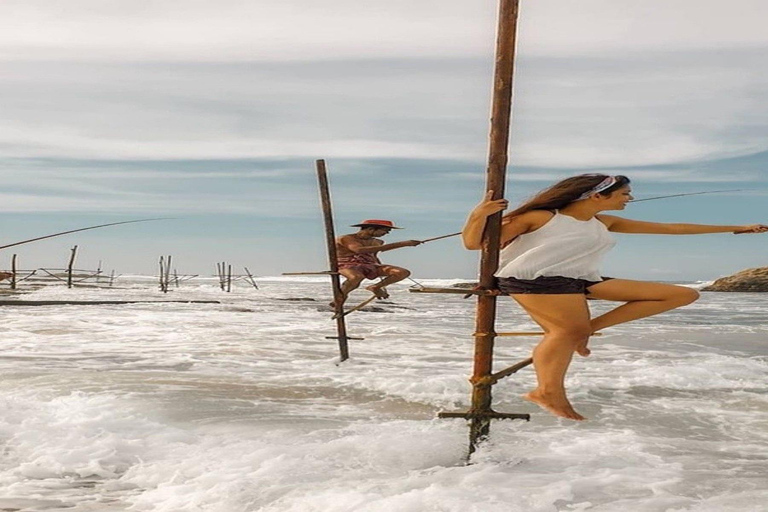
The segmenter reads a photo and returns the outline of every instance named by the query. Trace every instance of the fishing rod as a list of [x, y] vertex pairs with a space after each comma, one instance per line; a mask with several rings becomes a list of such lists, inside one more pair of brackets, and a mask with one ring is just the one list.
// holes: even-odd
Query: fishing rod
[[0, 249], [4, 249], [28, 243], [72, 233], [117, 225], [162, 220], [168, 220], [168, 218], [154, 218], [152, 219], [146, 219], [126, 221], [104, 224], [60, 232], [35, 238], [21, 241], [6, 245], [0, 247]]
[[[640, 199], [635, 199], [628, 202], [633, 203], [661, 199], [697, 195], [719, 193], [744, 191], [746, 189], [733, 189], [729, 190], [724, 190], [708, 191], [678, 194], [658, 196]], [[424, 243], [442, 239], [460, 235], [462, 232], [452, 233], [453, 234], [444, 235], [423, 240], [420, 243]]]
[[456, 236], [461, 234], [461, 232], [456, 232], [458, 233], [454, 233], [446, 235], [436, 237], [423, 240], [421, 240], [421, 243], [424, 243], [437, 240], [446, 238]]
[[676, 194], [670, 195], [656, 196], [648, 198], [640, 199], [634, 199], [628, 202], [632, 203], [652, 200], [659, 199], [679, 197], [686, 196], [708, 194], [716, 193], [733, 192], [738, 192], [746, 190], [744, 189], [735, 189], [731, 190], [726, 190], [708, 191], [688, 193]]

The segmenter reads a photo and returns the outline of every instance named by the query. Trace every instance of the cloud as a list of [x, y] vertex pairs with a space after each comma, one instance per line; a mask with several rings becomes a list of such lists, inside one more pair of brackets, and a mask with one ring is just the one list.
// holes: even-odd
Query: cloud
[[173, 215], [182, 214], [186, 215], [201, 213], [211, 215], [244, 215], [286, 219], [306, 217], [314, 211], [314, 203], [305, 202], [308, 206], [297, 208], [299, 202], [294, 200], [281, 200], [261, 194], [255, 197], [242, 194], [196, 193], [175, 194], [170, 190], [165, 189], [156, 193], [148, 192], [129, 194], [116, 194], [108, 193], [92, 196], [74, 193], [74, 191], [55, 193], [0, 193], [4, 213], [62, 213], [66, 212], [110, 214], [150, 215], [154, 214]]
[[544, 55], [583, 53], [623, 53], [629, 51], [661, 51], [670, 52], [703, 48], [750, 47], [765, 46], [768, 40], [763, 21], [768, 15], [768, 4], [761, 0], [734, 0], [725, 4], [717, 0], [677, 0], [662, 3], [627, 0], [582, 0], [575, 2], [556, 0], [536, 0], [521, 3], [521, 18], [520, 51]]
[[320, 3], [310, 0], [293, 0], [289, 2], [224, 0], [215, 3], [199, 0], [127, 1], [115, 0], [70, 0], [64, 5], [54, 0], [9, 0], [0, 4], [0, 19], [5, 20], [0, 36], [4, 59], [140, 60], [205, 61], [238, 60], [291, 60], [352, 58], [375, 55], [402, 56], [418, 54], [469, 55], [492, 48], [492, 42], [494, 6], [465, 1], [425, 0], [418, 2], [391, 0], [386, 3], [367, 1], [334, 0]]
[[[5, 63], [6, 79], [0, 83], [0, 107], [5, 115], [0, 123], [0, 148], [5, 156], [131, 160], [237, 159], [286, 157], [450, 159], [480, 163], [486, 160], [489, 61], [475, 59], [422, 60], [339, 61], [332, 64], [121, 64]], [[759, 71], [768, 68], [768, 58], [763, 51], [660, 53], [621, 59], [600, 57], [522, 59], [518, 68], [510, 161], [515, 166], [584, 169], [668, 164], [751, 153], [767, 149], [768, 75]]]
[[24, 129], [0, 125], [0, 138], [6, 156], [20, 158], [32, 155], [39, 158], [124, 159], [170, 160], [177, 159], [242, 159], [247, 158], [302, 157], [348, 158], [361, 157], [381, 158], [395, 155], [401, 158], [426, 158], [438, 154], [446, 158], [465, 159], [478, 157], [482, 154], [467, 147], [452, 147], [424, 142], [407, 142], [363, 139], [295, 140], [268, 139], [248, 137], [201, 137], [197, 139], [174, 139], [172, 135], [159, 140], [150, 141], [134, 138], [112, 137], [108, 138], [93, 134], [80, 134], [63, 131], [29, 127]]
[[[1, 59], [174, 61], [325, 60], [380, 57], [455, 56], [489, 55], [493, 50], [497, 3], [473, 0], [391, 0], [385, 3], [368, 0], [293, 0], [284, 3], [271, 0], [221, 0], [214, 3], [204, 0], [66, 0], [4, 0], [0, 5], [0, 55]], [[713, 0], [678, 0], [656, 4], [631, 0], [536, 0], [520, 2], [520, 50], [523, 54], [550, 55], [723, 47], [764, 46], [768, 41], [763, 22], [768, 16], [768, 6], [763, 0], [731, 0], [726, 4]]]

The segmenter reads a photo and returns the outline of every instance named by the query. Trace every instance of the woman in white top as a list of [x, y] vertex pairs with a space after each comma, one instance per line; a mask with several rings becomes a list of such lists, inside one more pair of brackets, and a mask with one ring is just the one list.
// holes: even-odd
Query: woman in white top
[[[599, 213], [608, 210], [623, 210], [632, 197], [628, 177], [588, 174], [566, 179], [541, 192], [518, 208], [504, 216], [502, 221], [500, 265], [496, 275], [501, 292], [511, 295], [544, 330], [544, 338], [532, 351], [538, 386], [524, 397], [558, 416], [580, 421], [586, 419], [574, 410], [566, 395], [564, 379], [574, 351], [583, 356], [590, 354], [587, 344], [592, 333], [610, 326], [653, 315], [689, 304], [698, 299], [698, 292], [690, 288], [666, 284], [600, 277], [598, 269], [601, 257], [615, 244], [609, 232], [645, 234], [763, 233], [768, 231], [767, 225], [710, 225], [643, 222]], [[508, 207], [506, 199], [491, 200], [493, 191], [489, 191], [484, 200], [472, 211], [462, 232], [465, 248], [479, 251], [487, 217]], [[624, 304], [596, 318], [591, 318], [586, 297], [620, 302]]]

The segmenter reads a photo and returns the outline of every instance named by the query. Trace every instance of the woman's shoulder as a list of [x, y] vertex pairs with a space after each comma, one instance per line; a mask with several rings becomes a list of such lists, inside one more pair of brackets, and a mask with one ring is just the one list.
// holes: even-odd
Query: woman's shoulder
[[538, 229], [552, 219], [555, 215], [555, 211], [545, 210], [532, 210], [519, 215], [518, 219], [529, 226], [531, 231], [532, 230]]
[[504, 219], [502, 229], [511, 233], [515, 236], [537, 230], [546, 224], [555, 216], [555, 212], [547, 210], [532, 210], [510, 218]]
[[599, 214], [594, 217], [608, 228], [610, 228], [615, 222], [623, 220], [621, 219], [623, 218], [612, 215]]

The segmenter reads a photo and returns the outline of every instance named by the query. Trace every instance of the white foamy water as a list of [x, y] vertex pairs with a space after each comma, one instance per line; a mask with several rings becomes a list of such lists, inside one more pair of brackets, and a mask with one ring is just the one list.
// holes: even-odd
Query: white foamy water
[[[574, 405], [591, 420], [581, 423], [557, 419], [518, 398], [534, 384], [530, 367], [493, 388], [496, 411], [532, 413], [532, 422], [494, 422], [490, 441], [465, 465], [468, 432], [464, 420], [435, 420], [438, 410], [466, 410], [469, 400], [475, 302], [456, 295], [409, 294], [404, 286], [393, 286], [391, 301], [349, 316], [349, 333], [366, 339], [350, 343], [352, 359], [340, 365], [330, 313], [324, 309], [330, 287], [326, 278], [260, 278], [258, 291], [241, 283], [231, 294], [221, 292], [213, 280], [193, 280], [165, 295], [155, 289], [153, 280], [137, 278], [118, 280], [121, 290], [46, 288], [18, 297], [27, 300], [221, 300], [221, 304], [144, 304], [81, 306], [3, 307], [0, 334], [0, 510], [211, 512], [354, 512], [764, 511], [768, 494], [768, 294], [704, 294], [700, 302], [676, 312], [611, 329], [593, 341], [593, 356], [574, 360], [568, 383]], [[496, 351], [498, 369], [528, 357], [535, 338], [499, 338]], [[530, 329], [534, 326], [508, 299], [500, 299], [498, 330]], [[349, 302], [366, 298], [360, 291]], [[608, 304], [591, 304], [599, 312]]]

